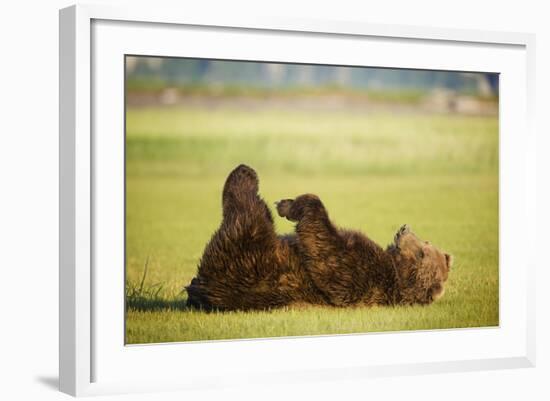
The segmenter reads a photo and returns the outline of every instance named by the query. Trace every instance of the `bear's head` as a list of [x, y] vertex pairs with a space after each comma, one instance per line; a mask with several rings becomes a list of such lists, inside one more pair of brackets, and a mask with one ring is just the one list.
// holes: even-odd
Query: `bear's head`
[[402, 303], [407, 304], [428, 304], [442, 297], [445, 291], [444, 286], [447, 280], [453, 260], [452, 256], [438, 249], [428, 241], [422, 240], [412, 232], [408, 225], [403, 225], [394, 236], [394, 243], [388, 249], [394, 261], [399, 281]]

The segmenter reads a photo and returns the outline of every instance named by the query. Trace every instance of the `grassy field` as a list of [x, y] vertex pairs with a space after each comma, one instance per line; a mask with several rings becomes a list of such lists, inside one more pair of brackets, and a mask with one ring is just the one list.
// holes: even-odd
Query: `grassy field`
[[[140, 343], [368, 332], [377, 331], [489, 326], [498, 326], [498, 117], [474, 117], [447, 115], [373, 114], [295, 110], [262, 110], [246, 111], [242, 109], [174, 107], [168, 108], [143, 107], [127, 109], [127, 284], [126, 342], [131, 344]], [[337, 225], [361, 230], [383, 246], [389, 243], [398, 227], [407, 222], [421, 238], [428, 239], [455, 257], [445, 296], [428, 307], [359, 308], [343, 309], [304, 307], [261, 312], [206, 313], [186, 310], [183, 288], [195, 274], [202, 250], [221, 220], [221, 190], [227, 173], [239, 163], [249, 164], [259, 172], [261, 194], [271, 205], [276, 200], [308, 192], [319, 194]], [[293, 231], [293, 224], [277, 217], [277, 230], [281, 233]]]

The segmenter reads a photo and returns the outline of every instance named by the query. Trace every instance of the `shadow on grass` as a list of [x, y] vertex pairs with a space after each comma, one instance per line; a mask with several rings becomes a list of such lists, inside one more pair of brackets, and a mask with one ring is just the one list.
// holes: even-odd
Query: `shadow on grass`
[[179, 311], [183, 311], [192, 310], [187, 305], [185, 299], [175, 299], [171, 300], [160, 298], [149, 298], [141, 296], [126, 296], [126, 310], [147, 311], [155, 311], [164, 310]]

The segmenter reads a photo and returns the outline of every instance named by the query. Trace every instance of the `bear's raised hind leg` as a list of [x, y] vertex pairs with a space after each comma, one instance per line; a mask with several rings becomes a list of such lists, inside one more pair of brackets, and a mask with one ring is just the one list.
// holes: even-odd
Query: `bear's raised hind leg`
[[227, 178], [223, 190], [222, 199], [223, 217], [225, 222], [232, 225], [238, 220], [242, 224], [248, 224], [262, 226], [262, 228], [268, 228], [273, 229], [273, 219], [270, 211], [266, 203], [261, 198], [258, 193], [259, 187], [259, 179], [257, 174], [251, 167], [241, 164], [232, 171]]
[[231, 171], [226, 180], [223, 190], [223, 196], [224, 203], [227, 198], [251, 194], [255, 195], [258, 193], [259, 185], [259, 179], [257, 174], [253, 169], [248, 166], [241, 164]]
[[[240, 165], [229, 174], [224, 185], [222, 198], [223, 208], [223, 220], [207, 245], [200, 260], [196, 276], [186, 288], [188, 295], [188, 305], [208, 309], [242, 309], [253, 308], [262, 293], [260, 285], [272, 274], [277, 263], [273, 256], [277, 242], [271, 213], [267, 205], [258, 194], [259, 182], [256, 172], [248, 166]], [[261, 295], [264, 299], [264, 303], [275, 305], [276, 301], [270, 300], [265, 301], [273, 290], [269, 289], [268, 295]]]

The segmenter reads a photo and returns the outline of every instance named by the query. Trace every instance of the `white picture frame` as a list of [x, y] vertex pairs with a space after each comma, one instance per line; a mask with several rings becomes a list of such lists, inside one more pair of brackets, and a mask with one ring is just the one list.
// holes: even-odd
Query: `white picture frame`
[[[535, 366], [535, 315], [534, 274], [536, 261], [531, 250], [535, 229], [535, 136], [531, 125], [534, 99], [534, 35], [529, 34], [383, 25], [343, 21], [326, 21], [265, 18], [215, 19], [207, 15], [192, 15], [183, 10], [170, 10], [80, 5], [60, 10], [60, 390], [76, 396], [85, 395], [203, 388], [259, 382], [274, 382], [366, 377]], [[365, 59], [349, 50], [364, 45], [376, 55], [369, 65], [416, 68], [477, 70], [501, 73], [501, 146], [500, 193], [501, 325], [495, 329], [471, 329], [287, 339], [257, 340], [125, 347], [119, 335], [110, 335], [108, 331], [119, 332], [121, 300], [117, 273], [97, 273], [107, 254], [122, 271], [116, 248], [109, 251], [101, 244], [110, 241], [115, 248], [123, 241], [117, 201], [104, 202], [110, 191], [119, 192], [121, 174], [115, 173], [106, 181], [105, 171], [123, 157], [120, 138], [114, 142], [95, 137], [93, 132], [119, 132], [122, 104], [118, 95], [107, 100], [99, 82], [111, 82], [118, 91], [124, 71], [111, 62], [126, 53], [139, 54], [180, 55], [267, 60], [355, 63], [363, 65]], [[197, 358], [197, 370], [182, 373], [176, 364], [183, 354], [192, 360], [200, 354], [209, 361], [221, 358], [218, 370], [202, 370]], [[284, 42], [289, 40], [326, 45], [336, 38], [340, 45], [327, 55], [319, 52], [302, 55], [297, 45]], [[397, 351], [434, 343], [433, 355], [409, 351], [393, 356], [375, 352], [391, 342]], [[172, 40], [165, 40], [173, 35], [192, 35], [200, 39], [200, 47], [184, 49]], [[227, 49], [240, 40], [254, 42], [254, 34], [271, 46]], [[371, 351], [368, 359], [358, 352], [341, 357], [342, 346]], [[152, 366], [158, 371], [158, 361], [165, 361], [165, 371], [156, 372], [143, 366]], [[400, 46], [400, 51], [383, 53], [380, 47]], [[446, 352], [441, 353], [436, 344], [453, 343]], [[293, 367], [284, 367], [287, 355], [294, 356]], [[412, 59], [409, 49], [424, 56]], [[222, 360], [241, 360], [225, 366]], [[324, 358], [314, 358], [322, 347]], [[215, 44], [221, 37], [224, 43], [223, 48]], [[98, 286], [102, 294], [101, 302], [97, 298]], [[429, 56], [438, 51], [438, 60]], [[105, 222], [117, 227], [109, 229]], [[514, 231], [522, 232], [521, 239]]]

